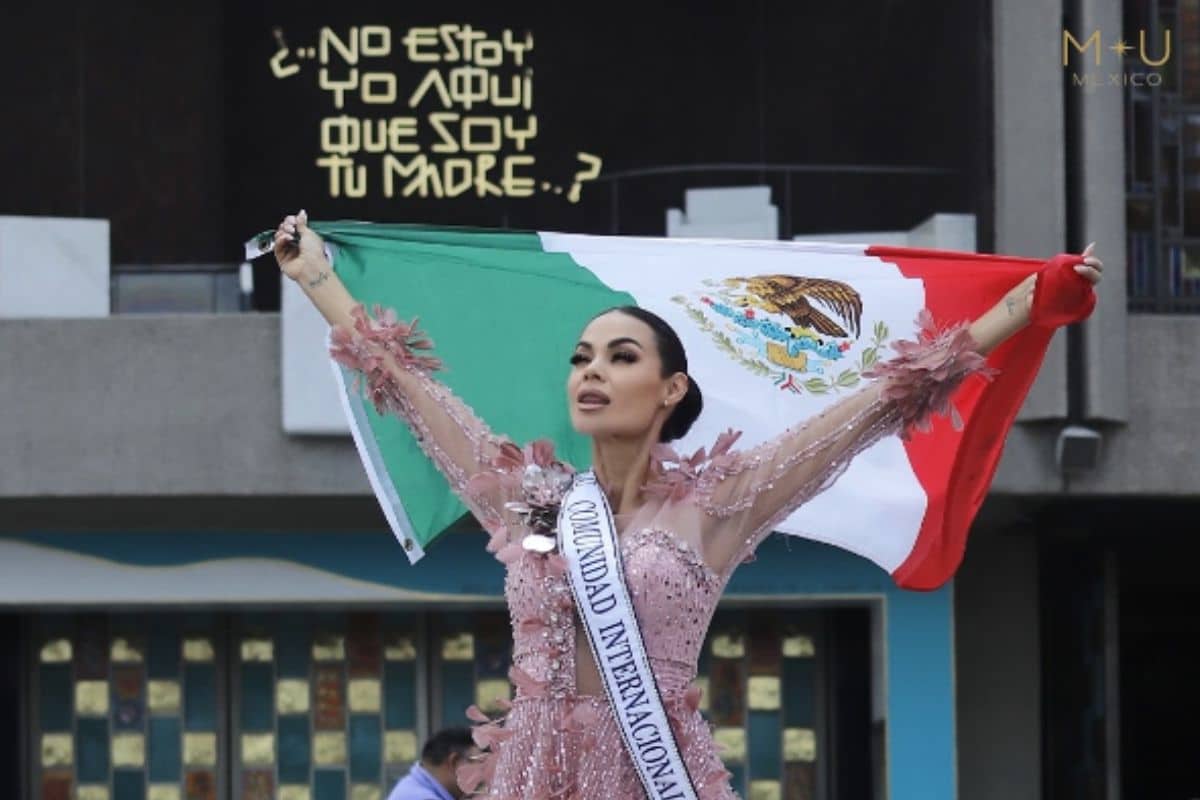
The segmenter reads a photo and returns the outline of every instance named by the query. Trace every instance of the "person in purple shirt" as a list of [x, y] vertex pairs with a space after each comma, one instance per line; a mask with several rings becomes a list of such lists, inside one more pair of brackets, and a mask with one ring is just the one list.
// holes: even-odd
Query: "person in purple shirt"
[[397, 783], [387, 800], [461, 800], [465, 794], [457, 785], [456, 772], [459, 765], [479, 752], [473, 741], [470, 729], [465, 727], [451, 727], [440, 731], [424, 743], [420, 761], [412, 766], [406, 776]]

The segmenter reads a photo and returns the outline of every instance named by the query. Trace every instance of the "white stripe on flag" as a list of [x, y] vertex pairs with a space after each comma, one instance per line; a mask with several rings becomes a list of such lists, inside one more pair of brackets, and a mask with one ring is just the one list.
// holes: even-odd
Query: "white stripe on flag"
[[[690, 434], [677, 445], [681, 453], [712, 444], [720, 432], [730, 427], [744, 431], [738, 447], [748, 448], [767, 440], [790, 426], [812, 416], [855, 389], [822, 395], [781, 391], [770, 377], [758, 375], [731, 359], [693, 319], [684, 305], [671, 299], [681, 296], [695, 309], [706, 288], [702, 281], [775, 274], [834, 279], [849, 282], [863, 298], [862, 335], [846, 354], [847, 363], [856, 363], [878, 321], [888, 325], [888, 340], [913, 337], [915, 317], [926, 301], [923, 282], [903, 277], [896, 266], [864, 253], [863, 246], [834, 243], [634, 238], [541, 233], [544, 250], [566, 253], [610, 288], [630, 293], [640, 305], [656, 312], [677, 330], [689, 355], [689, 369], [704, 393], [705, 410]], [[834, 544], [868, 558], [890, 573], [906, 560], [917, 540], [927, 501], [900, 439], [890, 436], [857, 457], [834, 487], [813, 499], [777, 527], [780, 531]], [[892, 350], [884, 345], [879, 358], [890, 358]], [[872, 502], [863, 502], [865, 486]]]

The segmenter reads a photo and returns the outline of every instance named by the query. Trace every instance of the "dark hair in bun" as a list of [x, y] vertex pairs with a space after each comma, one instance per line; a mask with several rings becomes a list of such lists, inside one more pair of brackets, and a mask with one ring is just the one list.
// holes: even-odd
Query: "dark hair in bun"
[[[662, 366], [662, 377], [666, 378], [678, 372], [688, 373], [686, 352], [678, 335], [669, 323], [656, 314], [638, 306], [627, 305], [613, 308], [605, 312], [617, 311], [633, 317], [643, 322], [653, 330]], [[685, 436], [702, 411], [703, 401], [700, 386], [688, 375], [688, 387], [686, 393], [665, 422], [659, 437], [659, 442], [669, 442]]]

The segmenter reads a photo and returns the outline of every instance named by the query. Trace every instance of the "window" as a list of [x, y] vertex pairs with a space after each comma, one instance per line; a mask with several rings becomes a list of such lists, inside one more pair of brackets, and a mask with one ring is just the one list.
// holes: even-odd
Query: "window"
[[[1125, 99], [1128, 291], [1131, 311], [1200, 313], [1200, 0], [1125, 0], [1124, 38], [1134, 49], [1124, 58], [1129, 81]], [[1171, 52], [1165, 63], [1157, 67], [1144, 62], [1162, 60], [1169, 36]]]

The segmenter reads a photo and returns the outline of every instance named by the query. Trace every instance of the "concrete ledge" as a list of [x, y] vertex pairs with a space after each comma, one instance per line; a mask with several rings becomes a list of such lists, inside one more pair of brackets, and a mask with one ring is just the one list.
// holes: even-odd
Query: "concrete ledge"
[[[370, 497], [370, 487], [348, 436], [288, 436], [281, 427], [279, 317], [275, 314], [141, 315], [103, 319], [0, 320], [0, 498], [45, 497]], [[1131, 423], [1126, 427], [1106, 427], [1100, 469], [1070, 482], [1071, 494], [1187, 496], [1200, 490], [1200, 372], [1194, 369], [1194, 343], [1200, 340], [1200, 317], [1133, 315], [1128, 319]], [[1020, 424], [1010, 437], [992, 491], [997, 494], [1054, 495], [1064, 491], [1052, 457], [1059, 422]]]

